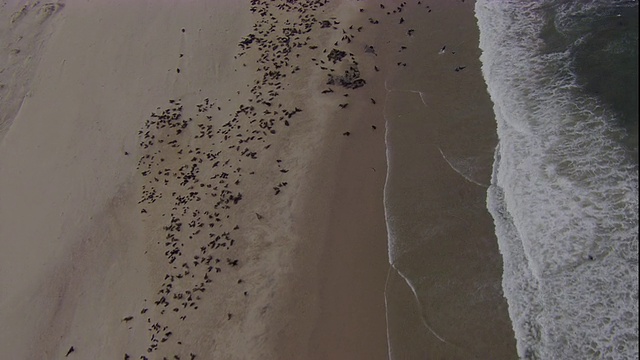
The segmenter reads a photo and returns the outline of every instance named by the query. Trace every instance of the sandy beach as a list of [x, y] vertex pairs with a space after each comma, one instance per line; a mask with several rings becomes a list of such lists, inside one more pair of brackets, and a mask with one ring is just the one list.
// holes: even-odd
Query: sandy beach
[[[393, 354], [388, 341], [389, 291], [406, 291], [398, 282], [397, 263], [390, 267], [384, 191], [388, 178], [388, 121], [397, 109], [409, 110], [421, 95], [397, 96], [432, 83], [434, 107], [422, 115], [430, 116], [458, 106], [460, 88], [447, 77], [419, 70], [426, 53], [437, 54], [444, 40], [466, 57], [433, 67], [472, 77], [469, 107], [485, 120], [491, 121], [490, 101], [481, 81], [473, 3], [424, 3], [340, 1], [190, 1], [82, 2], [69, 0], [53, 4], [16, 0], [2, 6], [2, 50], [0, 99], [8, 111], [0, 117], [0, 339], [3, 357], [14, 359], [70, 358], [83, 359], [386, 359]], [[501, 265], [487, 212], [467, 231], [482, 234], [483, 245], [461, 255], [473, 271], [450, 274], [457, 277], [480, 275], [488, 284], [485, 300], [463, 309], [471, 320], [444, 329], [454, 348], [433, 337], [425, 340], [423, 327], [401, 358], [478, 358], [490, 353], [497, 358], [515, 358], [515, 344], [499, 287]], [[442, 160], [463, 155], [446, 146], [447, 124], [442, 121], [431, 140], [441, 145], [428, 155], [437, 173], [434, 194], [462, 195], [461, 207], [469, 206], [479, 215], [486, 190], [463, 179]], [[408, 314], [393, 317], [393, 325], [419, 328], [411, 295], [396, 298]], [[491, 128], [469, 151], [493, 151]], [[482, 185], [489, 176], [487, 163], [470, 176]], [[445, 313], [431, 325], [459, 321], [458, 314]], [[458, 254], [429, 268], [445, 273]], [[432, 254], [454, 253], [465, 245], [462, 240]], [[436, 31], [423, 25], [427, 15], [439, 18]], [[438, 38], [463, 28], [464, 39]], [[467, 346], [488, 329], [483, 346]], [[447, 236], [466, 240], [464, 231]], [[426, 44], [415, 39], [434, 39]]]

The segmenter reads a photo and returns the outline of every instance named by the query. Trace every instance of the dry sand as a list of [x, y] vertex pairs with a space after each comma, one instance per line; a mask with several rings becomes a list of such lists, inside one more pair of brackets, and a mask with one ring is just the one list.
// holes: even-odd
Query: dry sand
[[[383, 106], [387, 91], [385, 84], [407, 28], [372, 23], [401, 4], [386, 2], [388, 10], [370, 3], [346, 1], [286, 3], [137, 1], [124, 3], [68, 1], [50, 9], [35, 2], [16, 1], [2, 7], [2, 17], [17, 19], [1, 31], [15, 39], [4, 51], [7, 72], [19, 67], [21, 76], [6, 80], [8, 87], [29, 89], [2, 94], [3, 104], [21, 104], [14, 118], [8, 116], [0, 148], [0, 324], [0, 347], [9, 359], [62, 358], [73, 347], [69, 358], [162, 358], [269, 359], [383, 359], [388, 357], [384, 293], [388, 270], [387, 239], [382, 198], [386, 172]], [[364, 78], [368, 84], [356, 90], [326, 83], [330, 68], [341, 74], [356, 62], [361, 74], [348, 79]], [[34, 56], [18, 63], [10, 49], [22, 46]], [[335, 65], [326, 57], [334, 47], [346, 52]], [[377, 54], [364, 50], [374, 43]], [[401, 14], [387, 16], [395, 23]]]

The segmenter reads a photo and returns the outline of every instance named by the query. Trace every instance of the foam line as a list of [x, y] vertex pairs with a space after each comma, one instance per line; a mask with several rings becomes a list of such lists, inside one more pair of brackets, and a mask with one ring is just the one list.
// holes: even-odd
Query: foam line
[[392, 268], [391, 264], [388, 269], [387, 277], [385, 283], [385, 290], [384, 294], [385, 310], [386, 332], [387, 343], [388, 355], [387, 359], [393, 359], [392, 352], [392, 348], [390, 336], [389, 321], [389, 315], [388, 296], [387, 289]]
[[409, 279], [393, 264], [390, 266], [403, 278], [405, 282], [410, 288], [413, 294], [414, 299], [420, 312], [420, 316], [422, 323], [425, 327], [430, 332], [439, 340], [444, 343], [451, 344], [437, 333], [428, 323], [426, 317], [422, 308], [421, 301], [420, 301], [415, 288]]
[[466, 175], [461, 171], [456, 168], [446, 157], [440, 147], [438, 147], [439, 152], [440, 152], [442, 157], [453, 170], [460, 175], [465, 179], [470, 182], [482, 187], [487, 188], [488, 188], [488, 185], [480, 183], [474, 180]]

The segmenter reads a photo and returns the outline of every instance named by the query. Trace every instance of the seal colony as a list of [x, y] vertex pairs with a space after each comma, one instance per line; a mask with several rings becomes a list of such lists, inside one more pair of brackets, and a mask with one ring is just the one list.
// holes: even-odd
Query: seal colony
[[[148, 325], [149, 343], [142, 355], [176, 359], [187, 356], [192, 350], [183, 345], [188, 328], [175, 328], [167, 324], [189, 321], [203, 304], [212, 303], [211, 295], [218, 287], [227, 289], [236, 288], [237, 300], [224, 299], [214, 321], [220, 327], [237, 327], [247, 309], [245, 298], [252, 297], [254, 282], [243, 280], [243, 268], [249, 260], [243, 256], [252, 243], [267, 240], [248, 236], [245, 228], [277, 228], [281, 225], [255, 211], [276, 204], [278, 195], [287, 192], [303, 168], [296, 155], [270, 162], [273, 142], [283, 142], [292, 128], [310, 120], [302, 101], [287, 95], [300, 90], [305, 74], [321, 81], [309, 87], [325, 89], [312, 96], [333, 97], [324, 100], [335, 103], [336, 108], [348, 111], [349, 102], [338, 102], [367, 86], [364, 74], [371, 76], [383, 66], [374, 65], [362, 72], [360, 58], [377, 56], [372, 46], [362, 46], [358, 36], [382, 21], [398, 24], [400, 34], [411, 30], [400, 15], [408, 4], [404, 1], [388, 11], [375, 11], [358, 23], [348, 23], [324, 15], [329, 0], [313, 0], [277, 2], [252, 0], [250, 9], [255, 19], [252, 33], [243, 36], [234, 59], [243, 67], [255, 67], [255, 79], [229, 98], [204, 98], [193, 107], [187, 108], [181, 99], [169, 99], [167, 105], [152, 112], [139, 133], [140, 158], [138, 168], [141, 179], [140, 212], [148, 219], [164, 219], [148, 231], [157, 235], [156, 245], [162, 249], [166, 264], [160, 267], [167, 270], [148, 311], [144, 303], [145, 321]], [[262, 192], [271, 192], [272, 200], [250, 190], [257, 183], [262, 183]], [[376, 106], [376, 100], [362, 94], [360, 107]], [[182, 351], [167, 354], [164, 350], [169, 343]], [[179, 30], [188, 37], [191, 30], [187, 27]], [[264, 199], [267, 203], [257, 204], [253, 198]], [[353, 130], [340, 134], [358, 136]], [[216, 342], [216, 332], [212, 332], [211, 343]], [[327, 45], [321, 39], [336, 39]], [[245, 214], [256, 213], [253, 219]], [[369, 125], [374, 132], [376, 125]]]

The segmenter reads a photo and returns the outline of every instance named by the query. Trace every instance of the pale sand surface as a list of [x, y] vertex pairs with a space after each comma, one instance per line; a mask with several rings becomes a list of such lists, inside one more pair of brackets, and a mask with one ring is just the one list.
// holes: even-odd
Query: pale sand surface
[[39, 62], [43, 47], [53, 30], [52, 25], [61, 6], [53, 3], [22, 4], [22, 1], [5, 1], [0, 6], [0, 57], [0, 102], [2, 106], [0, 113], [0, 140], [3, 138], [21, 105], [23, 99], [26, 94], [36, 68]]
[[[387, 357], [384, 293], [388, 267], [382, 191], [386, 174], [383, 111], [386, 80], [405, 28], [373, 27], [367, 19], [377, 5], [360, 2], [334, 2], [313, 12], [288, 11], [270, 6], [263, 15], [249, 13], [249, 3], [232, 1], [178, 3], [167, 1], [125, 3], [68, 1], [48, 19], [52, 37], [42, 36], [35, 71], [19, 79], [29, 85], [20, 109], [0, 145], [0, 332], [0, 347], [10, 359], [62, 358], [71, 345], [75, 348], [70, 357], [103, 359], [174, 356], [225, 359], [382, 359]], [[367, 86], [352, 91], [333, 85], [334, 93], [324, 94], [327, 71], [312, 63], [314, 58], [328, 60], [322, 50], [335, 47], [353, 53]], [[294, 49], [285, 65], [280, 50], [266, 50], [255, 43], [243, 52], [236, 46], [243, 36], [255, 32], [271, 42], [284, 35], [292, 22], [311, 23], [310, 15], [321, 21], [336, 16], [330, 28], [320, 29], [316, 21], [312, 31], [295, 41], [308, 43]], [[158, 114], [165, 110], [180, 114], [187, 124], [179, 135], [174, 127], [156, 128]], [[303, 109], [297, 114], [263, 128], [251, 120], [270, 118], [277, 104], [286, 110]], [[197, 182], [179, 185], [193, 164], [198, 165]], [[288, 74], [269, 83], [261, 83], [268, 68]], [[2, 7], [2, 16], [21, 10], [23, 1]], [[167, 230], [171, 217], [180, 218], [183, 231]], [[209, 248], [210, 233], [227, 236]], [[41, 32], [42, 25], [28, 25], [21, 33]], [[375, 44], [378, 56], [364, 52], [364, 44]], [[226, 137], [217, 131], [234, 118]], [[243, 199], [236, 201], [220, 192], [224, 188]], [[25, 19], [39, 13], [29, 2]], [[219, 210], [210, 207], [224, 196], [228, 197]], [[173, 263], [165, 251], [181, 250]], [[242, 153], [244, 147], [256, 152], [256, 160]], [[201, 136], [211, 123], [213, 137]], [[343, 38], [347, 32], [354, 35], [350, 44]], [[190, 197], [182, 203], [176, 201], [178, 196]]]
[[[212, 62], [194, 61], [196, 70], [215, 75], [212, 65], [228, 66], [240, 33], [248, 30], [249, 22], [246, 6], [229, 1], [226, 15], [211, 22], [213, 11], [203, 2], [181, 6], [177, 2], [128, 2], [68, 2], [55, 15], [52, 35], [42, 50], [42, 58], [21, 108], [0, 146], [0, 320], [1, 326], [0, 343], [4, 357], [15, 359], [59, 358], [73, 344], [82, 358], [120, 358], [129, 346], [143, 351], [149, 338], [144, 323], [128, 332], [120, 319], [131, 313], [139, 313], [144, 299], [156, 292], [150, 280], [150, 259], [144, 255], [147, 240], [141, 234], [139, 211], [136, 204], [140, 196], [136, 183], [137, 135], [145, 115], [172, 96], [218, 85], [205, 77], [193, 76], [187, 82], [174, 76], [179, 53], [185, 47], [208, 53]], [[211, 37], [206, 44], [198, 43], [197, 38], [183, 39], [180, 29], [188, 25], [196, 31], [201, 28], [210, 33], [221, 33], [234, 28], [233, 37]], [[27, 3], [27, 17], [36, 16], [39, 8]], [[22, 3], [3, 6], [3, 12], [22, 9]]]

